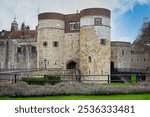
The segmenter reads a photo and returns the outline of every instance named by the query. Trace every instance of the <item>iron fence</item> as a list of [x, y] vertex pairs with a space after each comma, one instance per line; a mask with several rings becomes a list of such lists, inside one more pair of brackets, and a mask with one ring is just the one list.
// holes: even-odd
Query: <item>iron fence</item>
[[[62, 74], [46, 74], [42, 75], [32, 74], [16, 73], [0, 73], [0, 82], [1, 82], [5, 81], [3, 82], [15, 83], [23, 80], [21, 79], [24, 78], [44, 78], [45, 75], [50, 76], [59, 76], [61, 80], [59, 81], [62, 82], [71, 83], [75, 82], [84, 83], [107, 83], [109, 84], [113, 82], [141, 82], [145, 81], [150, 82], [150, 76], [149, 72], [148, 74], [119, 74], [103, 75], [89, 75], [75, 74], [75, 72], [74, 72], [71, 74], [65, 74], [69, 72], [65, 72], [64, 74], [60, 73]], [[58, 80], [52, 79], [54, 80], [49, 79], [44, 81], [45, 83], [52, 82], [52, 81], [56, 82]], [[133, 78], [135, 79], [132, 79]]]
[[114, 73], [120, 73], [118, 72], [127, 73], [150, 73], [150, 68], [143, 69], [137, 68], [113, 68], [112, 71]]

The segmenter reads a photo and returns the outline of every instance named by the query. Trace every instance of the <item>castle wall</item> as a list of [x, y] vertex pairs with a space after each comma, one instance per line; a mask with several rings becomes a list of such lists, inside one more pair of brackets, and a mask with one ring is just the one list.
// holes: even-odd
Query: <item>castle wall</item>
[[117, 68], [121, 69], [119, 68], [123, 69], [127, 68], [131, 68], [130, 64], [132, 63], [130, 63], [131, 59], [131, 44], [128, 42], [111, 42], [111, 60], [114, 64], [114, 68]]
[[131, 68], [135, 68], [134, 69], [136, 68], [139, 69], [145, 69], [150, 68], [150, 54], [148, 53], [132, 53], [131, 58]]
[[130, 42], [111, 42], [111, 60], [114, 64], [114, 68], [127, 70], [128, 69], [129, 71], [129, 68], [134, 69], [146, 69], [150, 67], [150, 55], [149, 53], [145, 53], [144, 51], [144, 53], [138, 52], [134, 49], [135, 50], [131, 50], [133, 49], [131, 46]]
[[[36, 68], [37, 58], [37, 53], [35, 48], [35, 50], [33, 53], [32, 47], [35, 47], [36, 49], [36, 43], [35, 39], [23, 39], [25, 40], [21, 39], [23, 40], [19, 39], [10, 39], [9, 42], [9, 57], [8, 68], [11, 69], [21, 69], [19, 68], [23, 69]], [[20, 52], [18, 52], [18, 48], [21, 48], [23, 46], [25, 50]]]
[[63, 43], [64, 47], [62, 48], [63, 50], [62, 60], [63, 58], [64, 60], [63, 64], [64, 62], [64, 67], [62, 68], [67, 69], [66, 66], [69, 62], [73, 61], [77, 63], [76, 69], [79, 69], [79, 53], [80, 49], [79, 45], [80, 47], [79, 42], [80, 44], [79, 40], [80, 42], [79, 37], [80, 39], [79, 33], [65, 33], [65, 37]]
[[[0, 58], [1, 56], [0, 63], [0, 68], [3, 69], [18, 69], [22, 68], [23, 69], [32, 68], [36, 68], [37, 62], [37, 52], [32, 52], [32, 47], [34, 46], [36, 49], [36, 43], [35, 39], [33, 40], [34, 39], [29, 40], [27, 38], [25, 42], [25, 39], [21, 41], [21, 39], [6, 39], [4, 40], [3, 41], [3, 45], [0, 46], [1, 55]], [[18, 53], [17, 51], [18, 47], [22, 47], [20, 46], [26, 46], [26, 50], [23, 54], [23, 52]]]
[[5, 68], [6, 60], [5, 62], [6, 58], [6, 40], [5, 42], [2, 38], [0, 41], [0, 53], [1, 51], [0, 60], [0, 69], [4, 69]]

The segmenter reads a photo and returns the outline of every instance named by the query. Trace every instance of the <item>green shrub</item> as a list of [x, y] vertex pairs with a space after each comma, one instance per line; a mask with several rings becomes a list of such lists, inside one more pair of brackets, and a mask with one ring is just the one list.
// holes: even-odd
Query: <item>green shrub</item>
[[131, 83], [136, 83], [137, 79], [137, 78], [136, 74], [132, 74], [131, 77]]
[[31, 85], [44, 85], [46, 81], [44, 78], [40, 77], [25, 77], [21, 79]]
[[24, 81], [31, 85], [41, 85], [48, 84], [55, 85], [55, 84], [60, 82], [61, 81], [61, 77], [60, 76], [56, 76], [52, 75], [54, 76], [48, 75], [43, 76], [45, 77], [28, 77], [30, 76], [22, 78], [23, 80]]
[[56, 75], [55, 76], [53, 75], [45, 75], [44, 78], [48, 83], [49, 84], [54, 85], [60, 82], [61, 81], [61, 77]]

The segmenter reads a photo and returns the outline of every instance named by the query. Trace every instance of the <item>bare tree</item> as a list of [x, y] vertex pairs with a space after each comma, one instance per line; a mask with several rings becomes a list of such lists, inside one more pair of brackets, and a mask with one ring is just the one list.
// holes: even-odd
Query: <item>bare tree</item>
[[139, 33], [136, 39], [133, 44], [134, 45], [134, 49], [135, 48], [138, 50], [142, 52], [144, 51], [145, 52], [150, 52], [150, 20], [145, 20], [142, 25], [139, 31]]

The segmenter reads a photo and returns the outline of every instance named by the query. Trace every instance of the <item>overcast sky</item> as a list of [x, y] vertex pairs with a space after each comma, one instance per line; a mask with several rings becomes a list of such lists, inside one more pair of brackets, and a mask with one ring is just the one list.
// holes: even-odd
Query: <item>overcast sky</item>
[[112, 28], [112, 40], [133, 41], [136, 37], [139, 29], [143, 21], [144, 17], [150, 17], [150, 0], [0, 0], [0, 30], [4, 29], [6, 30], [10, 30], [10, 25], [13, 20], [15, 16], [20, 28], [21, 23], [25, 20], [26, 25], [30, 25], [31, 29], [35, 29], [35, 27], [37, 24], [37, 16], [39, 13], [46, 12], [59, 12], [65, 14], [72, 13], [76, 13], [76, 12], [86, 8], [97, 7], [107, 8], [111, 10], [112, 12], [112, 22], [111, 20]]

